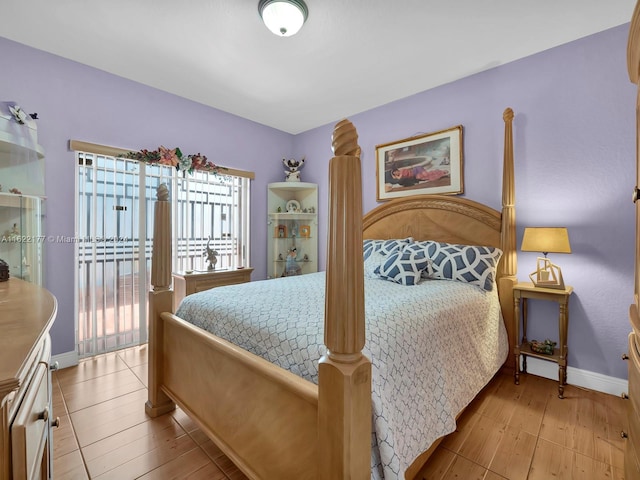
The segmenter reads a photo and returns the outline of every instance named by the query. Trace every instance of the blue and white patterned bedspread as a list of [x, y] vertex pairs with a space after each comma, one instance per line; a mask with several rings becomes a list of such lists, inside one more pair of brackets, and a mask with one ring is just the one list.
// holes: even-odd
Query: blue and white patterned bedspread
[[[507, 335], [501, 316], [497, 290], [487, 292], [475, 286], [454, 281], [426, 280], [415, 286], [404, 286], [380, 279], [365, 278], [366, 341], [364, 352], [372, 362], [372, 383], [373, 431], [372, 478], [400, 479], [412, 461], [438, 438], [456, 430], [455, 417], [488, 382], [504, 362], [508, 353]], [[317, 362], [324, 353], [323, 332], [325, 272], [220, 287], [186, 297], [178, 309], [178, 316], [265, 359], [315, 383], [318, 379]]]

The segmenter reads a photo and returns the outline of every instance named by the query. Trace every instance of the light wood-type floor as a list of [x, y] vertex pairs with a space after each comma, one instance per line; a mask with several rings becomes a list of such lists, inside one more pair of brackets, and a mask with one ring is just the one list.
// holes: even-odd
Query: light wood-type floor
[[[473, 480], [524, 479], [534, 480], [567, 479], [578, 480], [623, 479], [623, 440], [619, 433], [626, 428], [626, 401], [620, 398], [569, 386], [565, 390], [565, 400], [557, 399], [557, 382], [530, 375], [521, 375], [521, 385], [514, 385], [512, 376], [500, 373], [474, 401], [460, 418], [458, 430], [446, 438], [417, 478], [426, 480], [449, 479]], [[177, 479], [238, 480], [247, 478], [205, 436], [181, 410], [153, 419], [146, 416], [144, 410], [147, 393], [147, 347], [139, 346], [84, 360], [76, 367], [60, 370], [53, 375], [54, 415], [60, 417], [60, 427], [54, 431], [54, 479]]]

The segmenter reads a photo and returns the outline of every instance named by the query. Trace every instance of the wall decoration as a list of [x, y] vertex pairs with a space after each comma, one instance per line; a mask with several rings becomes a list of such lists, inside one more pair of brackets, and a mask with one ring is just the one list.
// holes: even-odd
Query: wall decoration
[[285, 181], [290, 182], [301, 182], [300, 171], [305, 162], [305, 157], [302, 157], [301, 160], [290, 159], [282, 158], [283, 163], [287, 169], [285, 172]]
[[419, 194], [463, 194], [463, 168], [462, 124], [446, 130], [412, 137], [376, 146], [377, 200], [382, 201]]

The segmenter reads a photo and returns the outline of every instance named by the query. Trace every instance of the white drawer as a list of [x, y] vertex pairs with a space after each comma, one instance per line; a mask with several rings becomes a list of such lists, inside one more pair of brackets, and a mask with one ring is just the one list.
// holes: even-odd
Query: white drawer
[[16, 480], [40, 478], [42, 474], [43, 461], [47, 461], [48, 457], [46, 451], [48, 439], [49, 417], [52, 412], [49, 411], [49, 396], [48, 365], [44, 363], [39, 363], [32, 381], [21, 404], [11, 427], [12, 449], [13, 479]]

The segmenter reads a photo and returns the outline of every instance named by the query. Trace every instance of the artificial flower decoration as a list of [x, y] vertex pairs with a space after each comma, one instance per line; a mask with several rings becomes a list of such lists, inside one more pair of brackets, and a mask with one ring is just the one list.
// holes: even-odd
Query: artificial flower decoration
[[209, 172], [217, 175], [222, 170], [227, 169], [208, 161], [206, 156], [199, 153], [192, 155], [184, 155], [179, 148], [169, 149], [161, 145], [157, 150], [150, 151], [145, 148], [137, 152], [130, 152], [120, 156], [125, 158], [134, 159], [149, 164], [158, 164], [162, 165], [173, 166], [179, 171], [191, 173], [196, 170]]

